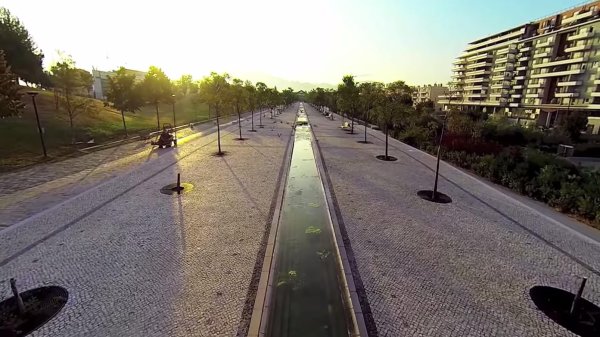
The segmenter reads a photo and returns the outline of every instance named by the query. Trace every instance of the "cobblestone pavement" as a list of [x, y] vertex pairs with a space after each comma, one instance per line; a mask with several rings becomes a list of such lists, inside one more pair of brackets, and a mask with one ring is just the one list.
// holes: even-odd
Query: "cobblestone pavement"
[[375, 156], [383, 153], [385, 136], [379, 131], [369, 130], [370, 145], [356, 142], [363, 139], [363, 126], [357, 126], [358, 134], [350, 135], [339, 129], [340, 119], [331, 122], [308, 107], [312, 125], [323, 156], [338, 208], [351, 250], [366, 300], [362, 303], [363, 311], [372, 313], [365, 318], [375, 324], [378, 336], [574, 336], [536, 309], [529, 296], [529, 289], [536, 285], [553, 286], [576, 292], [582, 275], [590, 278], [583, 297], [600, 304], [600, 245], [597, 233], [586, 235], [589, 228], [579, 230], [563, 216], [546, 207], [531, 207], [513, 197], [445, 163], [441, 164], [440, 190], [453, 198], [450, 204], [429, 203], [416, 196], [417, 190], [432, 189], [435, 158], [390, 138], [390, 155], [398, 157], [396, 162], [379, 161]]
[[[216, 134], [199, 137], [178, 148], [162, 150], [163, 154], [47, 210], [0, 232], [0, 299], [8, 298], [10, 291], [8, 279], [15, 276], [22, 290], [49, 284], [64, 286], [69, 292], [69, 302], [60, 314], [31, 336], [234, 336], [247, 318], [241, 316], [248, 298], [254, 299], [249, 288], [266, 228], [272, 215], [274, 194], [292, 129], [290, 123], [294, 118], [295, 109], [291, 108], [275, 120], [264, 118], [265, 127], [254, 133], [246, 132], [250, 123], [244, 123], [245, 141], [236, 141], [237, 124], [227, 127], [222, 131], [224, 157], [215, 156]], [[176, 173], [181, 173], [183, 181], [194, 184], [193, 190], [178, 197], [159, 194], [159, 188], [175, 181]]]
[[[149, 145], [150, 140], [134, 142], [115, 147], [97, 151], [78, 157], [50, 163], [37, 165], [30, 168], [13, 172], [0, 174], [0, 230], [18, 222], [30, 216], [81, 193], [102, 182], [126, 172], [139, 165], [168, 152], [156, 149]], [[193, 130], [185, 129], [178, 131], [181, 145], [194, 139], [216, 131], [213, 121], [202, 124], [196, 125]], [[228, 117], [223, 123], [230, 122]]]

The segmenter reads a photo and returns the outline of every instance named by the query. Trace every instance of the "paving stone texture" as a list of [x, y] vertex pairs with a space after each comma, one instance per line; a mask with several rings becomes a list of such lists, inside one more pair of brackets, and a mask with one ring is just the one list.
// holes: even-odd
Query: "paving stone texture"
[[[247, 132], [250, 126], [249, 120], [243, 123], [243, 131], [248, 140], [236, 142], [237, 124], [222, 129], [222, 146], [227, 156], [216, 156], [216, 132], [197, 138], [175, 149], [163, 149], [149, 161], [145, 159], [125, 174], [119, 174], [86, 191], [24, 221], [0, 231], [0, 300], [10, 296], [9, 278], [15, 277], [21, 289], [53, 284], [65, 287], [70, 293], [68, 304], [56, 318], [31, 336], [234, 336], [247, 320], [241, 316], [248, 296], [254, 301], [248, 290], [269, 219], [274, 206], [273, 199], [285, 153], [292, 131], [295, 106], [273, 120], [263, 117], [265, 127], [254, 133]], [[160, 194], [160, 188], [175, 181], [177, 173], [181, 173], [182, 181], [194, 184], [194, 190], [179, 197]], [[42, 185], [56, 180], [48, 179]]]
[[493, 187], [447, 164], [442, 163], [439, 190], [451, 196], [453, 202], [449, 204], [429, 203], [415, 195], [418, 190], [433, 189], [434, 157], [390, 138], [390, 155], [397, 157], [399, 161], [385, 162], [374, 157], [384, 153], [385, 136], [379, 131], [368, 130], [368, 139], [372, 144], [356, 143], [363, 138], [363, 126], [356, 126], [357, 134], [351, 135], [340, 129], [341, 118], [331, 121], [309, 107], [310, 120], [320, 147], [355, 261], [372, 314], [367, 320], [374, 321], [379, 336], [574, 336], [535, 308], [528, 294], [530, 288], [536, 285], [548, 285], [576, 292], [582, 275], [589, 278], [584, 297], [600, 305], [600, 244], [597, 231], [588, 237], [586, 225], [560, 223], [565, 217], [546, 207], [531, 207], [521, 202], [510, 193]]

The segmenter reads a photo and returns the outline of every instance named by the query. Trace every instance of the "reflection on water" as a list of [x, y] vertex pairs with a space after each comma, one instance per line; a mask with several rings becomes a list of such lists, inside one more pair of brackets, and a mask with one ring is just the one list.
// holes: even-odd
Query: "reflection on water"
[[338, 278], [339, 272], [332, 232], [321, 181], [318, 173], [311, 142], [312, 137], [309, 126], [297, 126], [295, 140], [280, 222], [277, 250], [273, 297], [271, 301], [267, 337], [348, 337], [349, 324], [342, 296], [343, 289]]

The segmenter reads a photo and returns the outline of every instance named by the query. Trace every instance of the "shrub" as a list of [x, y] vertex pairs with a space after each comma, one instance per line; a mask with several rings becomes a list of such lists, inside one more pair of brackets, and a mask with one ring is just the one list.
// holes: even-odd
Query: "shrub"
[[502, 147], [496, 143], [490, 142], [480, 138], [472, 138], [468, 136], [450, 133], [444, 136], [442, 143], [442, 145], [447, 152], [456, 151], [460, 152], [462, 151], [471, 154], [483, 155], [488, 154], [496, 154], [502, 151]]
[[558, 199], [560, 195], [561, 184], [569, 178], [569, 171], [561, 167], [554, 165], [548, 165], [543, 167], [536, 179], [537, 191], [534, 196], [544, 201], [549, 201]]

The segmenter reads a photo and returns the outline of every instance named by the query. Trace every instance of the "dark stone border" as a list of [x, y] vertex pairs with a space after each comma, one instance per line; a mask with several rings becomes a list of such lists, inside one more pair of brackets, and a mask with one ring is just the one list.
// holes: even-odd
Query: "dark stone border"
[[[178, 184], [174, 183], [173, 184], [169, 184], [161, 188], [160, 191], [163, 194], [169, 195], [178, 194], [177, 192], [177, 185]], [[179, 194], [188, 193], [193, 190], [194, 186], [190, 183], [181, 183], [181, 191]]]
[[432, 198], [433, 194], [433, 190], [421, 190], [417, 192], [417, 195], [421, 198], [428, 201], [438, 203], [443, 203], [443, 204], [452, 202], [452, 200], [449, 196], [445, 194], [440, 192], [436, 192], [436, 199]]
[[359, 141], [357, 141], [357, 143], [366, 144], [372, 144], [373, 142], [361, 140]]
[[26, 313], [23, 318], [18, 318], [17, 302], [15, 297], [11, 297], [1, 302], [0, 303], [0, 336], [7, 337], [19, 337], [28, 335], [42, 326], [47, 323], [59, 313], [66, 304], [68, 300], [68, 291], [62, 287], [56, 286], [48, 286], [32, 289], [19, 293], [25, 306]]
[[234, 138], [234, 140], [239, 141], [243, 141], [248, 140], [248, 138], [244, 138], [244, 137], [241, 138], [237, 137], [239, 138]]
[[578, 300], [572, 316], [570, 313], [571, 306], [575, 295], [567, 291], [553, 287], [543, 286], [533, 286], [529, 292], [530, 296], [536, 307], [552, 320], [566, 329], [573, 333], [583, 337], [595, 337], [600, 336], [600, 307], [582, 298]]
[[229, 152], [227, 151], [223, 151], [219, 152], [215, 152], [211, 155], [214, 157], [222, 157], [228, 155]]
[[398, 158], [391, 156], [387, 155], [389, 156], [381, 155], [377, 155], [376, 158], [383, 161], [397, 161], [398, 159]]

